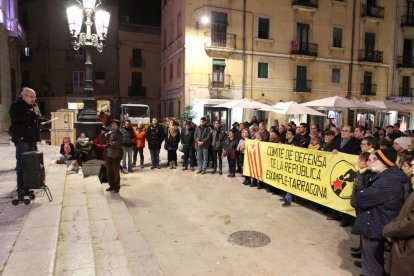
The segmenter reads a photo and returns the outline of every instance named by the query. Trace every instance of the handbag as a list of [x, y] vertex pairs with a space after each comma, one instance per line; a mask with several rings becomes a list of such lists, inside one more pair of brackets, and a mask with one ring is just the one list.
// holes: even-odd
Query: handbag
[[98, 176], [101, 183], [102, 185], [102, 183], [106, 183], [108, 182], [107, 177], [106, 169], [105, 165], [102, 164], [100, 169], [99, 174]]
[[183, 145], [180, 141], [178, 145], [178, 150], [181, 152], [183, 152]]

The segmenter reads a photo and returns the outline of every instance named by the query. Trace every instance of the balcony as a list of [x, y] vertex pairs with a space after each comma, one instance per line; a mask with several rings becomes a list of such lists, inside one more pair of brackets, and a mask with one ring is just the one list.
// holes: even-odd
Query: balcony
[[399, 90], [400, 91], [399, 95], [402, 97], [414, 97], [414, 88], [406, 87], [400, 87]]
[[227, 57], [235, 51], [236, 47], [236, 34], [225, 33], [209, 32], [205, 32], [205, 41], [204, 45], [206, 52], [209, 56], [216, 57]]
[[403, 15], [401, 18], [401, 27], [414, 27], [414, 14], [409, 14], [411, 15]]
[[384, 8], [382, 7], [371, 5], [362, 5], [361, 13], [361, 17], [367, 19], [373, 20], [376, 21], [384, 19]]
[[414, 57], [410, 56], [398, 56], [397, 63], [397, 68], [414, 68]]
[[300, 55], [311, 56], [316, 57], [318, 52], [318, 44], [311, 43], [298, 41], [292, 41], [291, 44], [291, 54], [294, 55]]
[[292, 7], [295, 9], [309, 11], [314, 11], [318, 9], [318, 0], [293, 0], [292, 3]]
[[143, 86], [139, 87], [130, 87], [132, 86], [128, 87], [128, 96], [133, 97], [146, 97], [146, 87]]
[[310, 93], [312, 89], [311, 90], [311, 85], [312, 81], [310, 80], [305, 80], [293, 79], [293, 83], [294, 91], [292, 92], [303, 92]]
[[376, 95], [377, 85], [375, 84], [361, 83], [361, 95], [366, 96], [374, 96]]
[[209, 74], [209, 88], [212, 89], [230, 89], [231, 77], [230, 75], [221, 75], [217, 76], [215, 74], [213, 78], [212, 79], [212, 75]]
[[367, 62], [382, 63], [383, 61], [383, 53], [382, 51], [366, 50], [360, 50], [359, 53], [359, 61]]

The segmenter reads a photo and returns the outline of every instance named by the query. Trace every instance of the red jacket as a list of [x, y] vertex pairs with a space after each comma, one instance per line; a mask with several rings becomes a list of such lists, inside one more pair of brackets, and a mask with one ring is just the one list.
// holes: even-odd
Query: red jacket
[[135, 134], [136, 134], [137, 142], [137, 148], [144, 148], [145, 146], [146, 132], [145, 128], [142, 128], [139, 132], [137, 127]]

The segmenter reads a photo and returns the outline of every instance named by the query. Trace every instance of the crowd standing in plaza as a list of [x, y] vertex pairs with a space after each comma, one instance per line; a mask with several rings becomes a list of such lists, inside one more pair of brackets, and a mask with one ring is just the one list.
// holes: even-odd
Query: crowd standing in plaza
[[[166, 125], [161, 125], [155, 117], [146, 129], [141, 122], [135, 128], [127, 117], [123, 121], [107, 118], [110, 127], [102, 127], [101, 132], [95, 137], [87, 138], [85, 133], [81, 133], [74, 145], [68, 136], [64, 138], [60, 149], [61, 157], [56, 163], [68, 163], [68, 172], [81, 172], [81, 164], [94, 156], [92, 148], [96, 149], [96, 158], [104, 159], [109, 187], [107, 191], [120, 192], [120, 172], [126, 174], [134, 172], [133, 167], [137, 168], [137, 155], [140, 155], [140, 169], [145, 167], [143, 149], [147, 143], [150, 153], [151, 169], [161, 169], [159, 156], [163, 143], [168, 155], [168, 167], [173, 170], [178, 167], [178, 150], [183, 152], [182, 171], [194, 171], [198, 174], [223, 174], [223, 158], [227, 158], [228, 166], [228, 177], [233, 178], [238, 173], [242, 174], [246, 140], [252, 139], [335, 153], [340, 152], [358, 155], [358, 169], [351, 198], [351, 205], [356, 209], [356, 218], [331, 210], [326, 218], [340, 221], [339, 226], [352, 226], [352, 233], [360, 236], [360, 245], [351, 249], [354, 257], [362, 259], [354, 264], [362, 266], [363, 275], [384, 275], [384, 251], [388, 246], [391, 251], [390, 275], [413, 275], [414, 267], [414, 234], [413, 151], [414, 133], [410, 131], [400, 132], [398, 124], [390, 125], [385, 128], [375, 127], [372, 131], [360, 126], [353, 127], [346, 124], [340, 128], [330, 123], [322, 130], [314, 123], [310, 127], [305, 122], [297, 125], [292, 121], [285, 125], [275, 121], [268, 131], [264, 122], [260, 122], [253, 116], [250, 122], [233, 123], [232, 128], [226, 133], [219, 120], [209, 122], [205, 117], [201, 118], [198, 126], [191, 120], [185, 121], [180, 129], [180, 122], [172, 120]], [[27, 193], [22, 186], [22, 176], [20, 154], [27, 151], [36, 150], [36, 143], [39, 138], [37, 130], [39, 111], [34, 102], [36, 95], [32, 89], [24, 87], [21, 96], [10, 108], [12, 139], [16, 147], [17, 183], [19, 197], [23, 197]], [[278, 194], [282, 191], [257, 179], [244, 175], [242, 184]], [[293, 200], [303, 201], [285, 192], [282, 207], [289, 207]]]

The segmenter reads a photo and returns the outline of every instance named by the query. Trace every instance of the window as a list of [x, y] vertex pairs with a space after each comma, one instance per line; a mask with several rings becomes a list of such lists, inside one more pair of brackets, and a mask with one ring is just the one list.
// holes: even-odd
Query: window
[[225, 60], [223, 59], [213, 59], [212, 64], [212, 87], [219, 88], [225, 87], [224, 86], [225, 64]]
[[174, 117], [174, 109], [173, 102], [169, 102], [168, 111], [168, 116], [170, 117]]
[[177, 62], [177, 78], [180, 78], [181, 76], [181, 59], [179, 58]]
[[131, 75], [131, 85], [129, 88], [129, 96], [133, 96], [144, 97], [146, 96], [146, 88], [142, 86], [142, 73], [140, 72], [132, 72]]
[[268, 78], [268, 63], [263, 63], [259, 62], [258, 65], [258, 78]]
[[340, 69], [336, 68], [334, 68], [332, 69], [331, 82], [334, 83], [340, 83]]
[[24, 47], [23, 51], [23, 55], [26, 57], [30, 57], [31, 55], [30, 47]]
[[342, 48], [342, 28], [335, 28], [337, 27], [333, 28], [333, 41], [332, 45], [333, 47]]
[[105, 84], [105, 72], [95, 72], [95, 80], [96, 84], [103, 85]]
[[163, 35], [163, 49], [166, 49], [167, 47], [167, 30], [168, 29], [164, 28]]
[[170, 67], [170, 71], [169, 74], [170, 72], [169, 76], [169, 80], [172, 80], [173, 78], [173, 64], [171, 63], [169, 67]]
[[73, 88], [73, 92], [83, 92], [84, 82], [84, 72], [82, 71], [73, 71], [72, 74], [72, 80]]
[[133, 48], [132, 51], [132, 56], [131, 67], [138, 67], [142, 68], [143, 67], [142, 50], [137, 48]]
[[163, 72], [163, 82], [165, 85], [166, 81], [166, 68], [164, 65]]
[[269, 39], [269, 32], [270, 20], [267, 18], [259, 18], [258, 29], [258, 38], [265, 39]]
[[31, 86], [30, 81], [30, 71], [26, 70], [25, 69], [22, 73], [22, 87], [29, 87]]
[[182, 17], [181, 12], [180, 12], [177, 17], [177, 37], [183, 36], [182, 35]]

